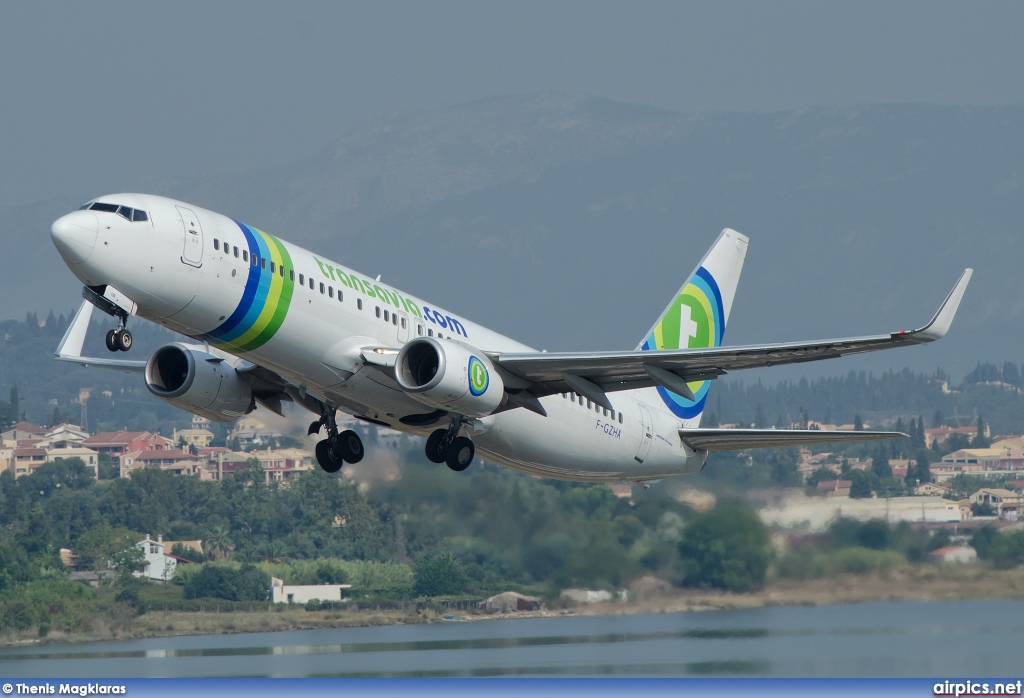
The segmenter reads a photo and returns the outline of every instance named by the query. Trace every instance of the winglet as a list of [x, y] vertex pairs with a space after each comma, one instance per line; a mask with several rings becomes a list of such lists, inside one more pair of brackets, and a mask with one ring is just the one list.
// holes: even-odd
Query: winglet
[[94, 306], [86, 299], [77, 311], [71, 324], [66, 332], [55, 353], [56, 358], [66, 358], [75, 359], [80, 357], [91, 318], [92, 311]]
[[55, 353], [55, 359], [63, 361], [77, 363], [83, 366], [96, 366], [121, 370], [128, 372], [140, 372], [145, 370], [147, 361], [97, 358], [81, 356], [82, 350], [91, 319], [94, 306], [89, 300], [85, 300], [80, 307], [60, 343]]
[[923, 343], [936, 340], [944, 336], [948, 332], [973, 272], [971, 268], [967, 267], [930, 322], [924, 327], [907, 334], [912, 334], [916, 340]]

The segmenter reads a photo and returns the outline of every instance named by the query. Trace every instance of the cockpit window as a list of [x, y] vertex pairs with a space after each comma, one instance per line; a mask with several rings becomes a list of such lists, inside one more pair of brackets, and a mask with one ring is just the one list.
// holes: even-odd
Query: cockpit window
[[148, 216], [146, 212], [129, 207], [110, 203], [95, 202], [84, 206], [80, 210], [87, 209], [97, 211], [115, 213], [130, 221], [149, 221]]
[[88, 210], [90, 207], [92, 202], [86, 202], [88, 203], [84, 204], [77, 209], [79, 210]]

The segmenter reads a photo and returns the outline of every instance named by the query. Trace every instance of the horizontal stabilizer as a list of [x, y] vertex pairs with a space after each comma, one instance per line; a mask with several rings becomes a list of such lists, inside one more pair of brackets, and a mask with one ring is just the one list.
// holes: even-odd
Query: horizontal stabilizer
[[682, 441], [691, 448], [698, 451], [711, 451], [742, 450], [750, 448], [779, 447], [900, 438], [908, 438], [908, 435], [900, 432], [868, 431], [783, 430], [779, 429], [726, 429], [709, 428], [705, 429], [680, 429], [679, 434]]

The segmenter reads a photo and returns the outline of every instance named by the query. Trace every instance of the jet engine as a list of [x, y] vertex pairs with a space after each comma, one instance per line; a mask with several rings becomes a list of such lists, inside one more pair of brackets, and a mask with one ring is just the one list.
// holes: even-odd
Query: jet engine
[[159, 348], [148, 360], [145, 371], [146, 385], [152, 393], [178, 407], [218, 422], [231, 422], [252, 411], [256, 405], [250, 384], [230, 365], [220, 358], [204, 351], [202, 347], [181, 343], [172, 343]]
[[490, 414], [500, 405], [504, 395], [504, 384], [492, 363], [485, 354], [467, 345], [444, 339], [421, 336], [406, 343], [399, 352], [395, 368], [396, 379], [401, 388], [415, 399], [429, 406], [472, 417], [482, 417]]

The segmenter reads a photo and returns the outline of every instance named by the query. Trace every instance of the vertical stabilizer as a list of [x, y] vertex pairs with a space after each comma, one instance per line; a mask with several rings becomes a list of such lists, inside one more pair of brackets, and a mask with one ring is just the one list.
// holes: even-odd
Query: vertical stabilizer
[[[721, 346], [747, 249], [748, 238], [734, 230], [725, 229], [680, 290], [673, 298], [639, 346], [639, 350], [664, 350], [692, 348], [708, 348]], [[697, 381], [688, 384], [695, 399], [691, 400], [660, 387], [642, 391], [652, 404], [657, 404], [659, 400], [689, 428], [698, 427], [711, 381]]]

